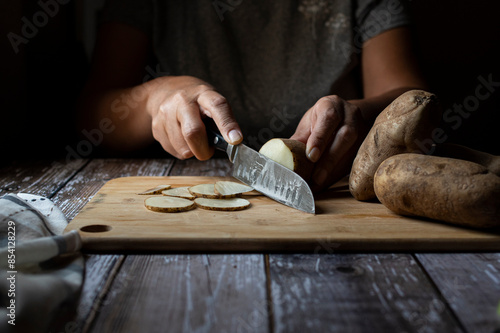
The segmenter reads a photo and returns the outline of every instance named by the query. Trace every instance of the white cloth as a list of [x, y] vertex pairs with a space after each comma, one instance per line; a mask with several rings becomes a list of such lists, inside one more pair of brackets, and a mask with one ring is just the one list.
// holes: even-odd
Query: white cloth
[[35, 195], [21, 193], [17, 195], [9, 194], [0, 198], [0, 299], [3, 305], [0, 309], [0, 332], [46, 332], [53, 321], [75, 307], [82, 287], [84, 274], [84, 260], [81, 252], [81, 239], [77, 231], [62, 235], [67, 221], [60, 209], [48, 198]]

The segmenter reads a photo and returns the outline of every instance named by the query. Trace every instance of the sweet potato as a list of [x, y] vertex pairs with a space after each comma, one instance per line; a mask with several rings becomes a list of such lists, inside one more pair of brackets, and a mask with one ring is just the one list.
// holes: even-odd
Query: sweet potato
[[358, 200], [368, 200], [376, 198], [373, 186], [373, 178], [378, 167], [384, 160], [394, 155], [405, 153], [423, 153], [419, 143], [431, 137], [432, 131], [438, 127], [441, 115], [441, 110], [435, 95], [421, 90], [412, 90], [403, 94], [396, 99], [385, 109], [381, 112], [359, 149], [352, 166], [349, 181], [350, 193]]
[[435, 156], [416, 154], [400, 154], [386, 159], [378, 168], [374, 180], [374, 188], [378, 199], [388, 208], [398, 214], [420, 216], [466, 226], [475, 227], [489, 227], [500, 226], [500, 177], [493, 173], [483, 166], [469, 161]]

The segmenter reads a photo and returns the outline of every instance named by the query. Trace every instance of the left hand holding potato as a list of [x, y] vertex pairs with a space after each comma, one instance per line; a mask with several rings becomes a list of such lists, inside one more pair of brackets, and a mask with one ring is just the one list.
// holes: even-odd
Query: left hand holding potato
[[311, 189], [316, 192], [327, 188], [348, 174], [356, 153], [368, 130], [359, 108], [355, 105], [344, 100], [336, 95], [322, 97], [312, 108], [308, 110], [301, 120], [294, 134], [291, 138], [306, 143], [306, 153], [309, 159], [315, 163], [311, 181]]

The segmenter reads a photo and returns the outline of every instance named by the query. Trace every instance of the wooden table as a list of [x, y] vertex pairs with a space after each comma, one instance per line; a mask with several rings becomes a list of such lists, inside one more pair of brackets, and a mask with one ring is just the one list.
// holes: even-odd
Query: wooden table
[[[138, 255], [110, 254], [86, 255], [85, 282], [77, 308], [71, 316], [60, 321], [52, 332], [330, 332], [500, 332], [500, 315], [496, 313], [500, 298], [500, 253], [336, 253], [334, 245], [319, 244], [317, 253], [305, 254], [144, 254]], [[212, 176], [226, 175], [230, 166], [227, 160], [215, 159], [206, 162], [165, 159], [82, 159], [78, 160], [20, 161], [12, 162], [0, 168], [0, 194], [23, 192], [48, 196], [61, 208], [69, 220], [75, 217], [96, 192], [111, 178], [127, 176], [197, 175]]]

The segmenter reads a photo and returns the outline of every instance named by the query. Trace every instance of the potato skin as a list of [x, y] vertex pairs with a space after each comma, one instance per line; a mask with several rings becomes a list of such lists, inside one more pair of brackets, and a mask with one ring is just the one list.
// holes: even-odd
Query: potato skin
[[374, 180], [374, 187], [377, 198], [388, 208], [399, 215], [412, 215], [430, 218], [460, 225], [472, 227], [491, 227], [500, 226], [500, 177], [491, 172], [483, 166], [469, 161], [434, 156], [415, 154], [399, 154], [385, 160], [378, 168]]
[[378, 167], [385, 159], [394, 155], [404, 153], [423, 153], [418, 143], [431, 137], [432, 132], [438, 125], [442, 114], [436, 95], [420, 90], [411, 90], [398, 97], [385, 109], [381, 112], [359, 149], [353, 163], [349, 179], [349, 188], [352, 195], [358, 200], [370, 200], [376, 197], [373, 187], [373, 178]]
[[307, 158], [306, 151], [306, 145], [302, 142], [297, 140], [289, 139], [279, 139], [289, 148], [293, 155], [295, 169], [293, 171], [300, 175], [304, 180], [309, 181], [311, 177], [313, 168], [314, 167], [313, 163]]
[[476, 150], [463, 146], [457, 144], [447, 143], [443, 144], [437, 145], [433, 155], [437, 156], [448, 157], [452, 158], [465, 160], [473, 162], [481, 165], [485, 167], [490, 171], [500, 177], [500, 156], [497, 156]]
[[286, 147], [290, 150], [293, 156], [294, 172], [301, 176], [305, 181], [309, 181], [311, 177], [314, 165], [314, 163], [307, 158], [306, 151], [306, 145], [302, 142], [297, 140], [282, 138], [275, 138], [270, 140], [279, 140], [283, 142]]

